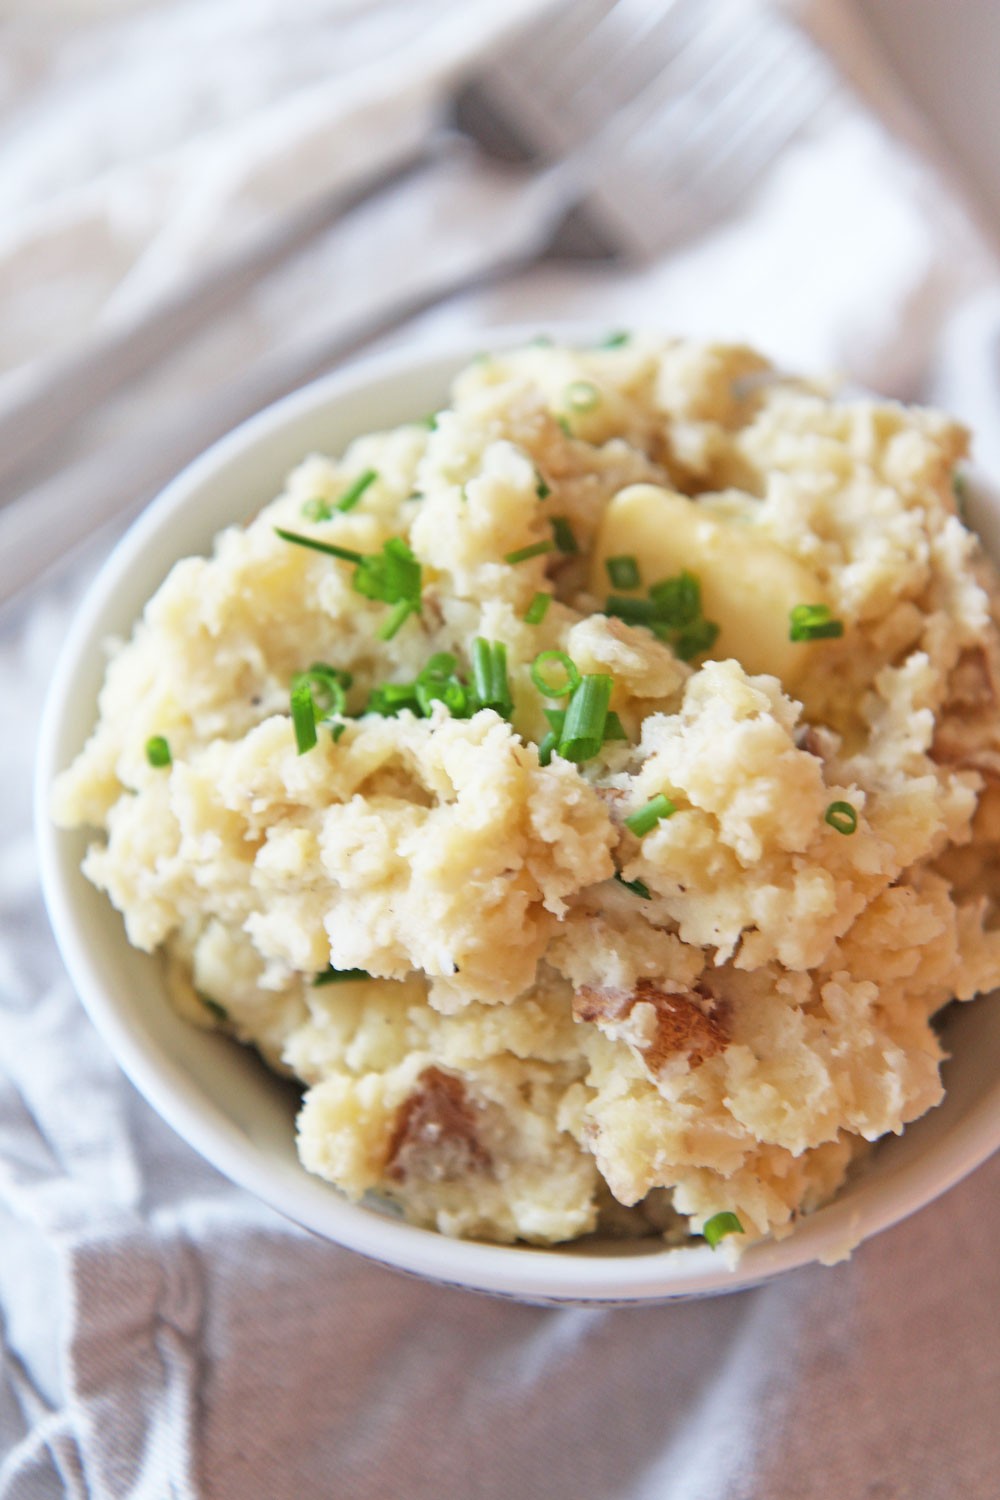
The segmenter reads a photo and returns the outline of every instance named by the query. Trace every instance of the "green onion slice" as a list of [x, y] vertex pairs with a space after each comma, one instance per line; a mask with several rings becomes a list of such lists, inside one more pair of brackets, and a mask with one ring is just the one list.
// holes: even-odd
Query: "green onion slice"
[[624, 821], [626, 827], [638, 837], [642, 837], [652, 829], [658, 822], [671, 816], [676, 812], [676, 805], [663, 794], [657, 794], [646, 805], [629, 816]]
[[657, 582], [650, 587], [649, 594], [656, 608], [656, 618], [669, 626], [678, 628], [688, 626], [697, 620], [701, 613], [700, 579], [689, 571], [683, 570], [679, 575]]
[[558, 733], [554, 730], [550, 730], [538, 745], [538, 754], [540, 766], [548, 766], [551, 761], [551, 757], [558, 744]]
[[641, 581], [641, 577], [636, 557], [629, 555], [621, 555], [605, 559], [605, 567], [612, 585], [617, 589], [632, 589], [638, 587]]
[[711, 649], [717, 639], [720, 628], [717, 623], [702, 618], [677, 634], [672, 643], [675, 654], [683, 661], [689, 661], [698, 655]]
[[824, 817], [826, 823], [840, 833], [844, 835], [851, 835], [856, 831], [858, 824], [858, 815], [856, 809], [847, 801], [834, 801], [827, 807]]
[[544, 592], [536, 592], [524, 616], [524, 622], [533, 625], [541, 623], [545, 616], [551, 603], [551, 595]]
[[736, 1214], [728, 1211], [722, 1211], [709, 1218], [703, 1225], [702, 1234], [712, 1248], [716, 1248], [722, 1238], [730, 1234], [737, 1233], [741, 1234], [745, 1233], [742, 1224]]
[[604, 734], [614, 679], [609, 674], [587, 674], [582, 676], [570, 699], [558, 748], [561, 757], [579, 764], [598, 754], [604, 742]]
[[312, 749], [317, 744], [316, 718], [314, 701], [309, 681], [301, 679], [292, 686], [290, 698], [292, 718], [298, 753], [300, 755]]
[[629, 881], [624, 878], [620, 871], [616, 871], [613, 878], [624, 887], [641, 898], [647, 900], [651, 900], [651, 894], [648, 887], [643, 881], [639, 880]]
[[306, 684], [312, 696], [315, 711], [320, 720], [335, 715], [342, 715], [346, 709], [345, 687], [349, 685], [352, 679], [349, 673], [344, 673], [321, 662], [315, 662], [308, 671], [294, 675], [290, 684], [293, 691], [302, 684]]
[[556, 546], [560, 552], [570, 555], [579, 553], [579, 545], [568, 519], [560, 516], [551, 518], [551, 523]]
[[323, 542], [311, 537], [279, 527], [274, 527], [275, 533], [284, 540], [352, 563], [359, 564], [365, 560], [361, 553], [329, 543]]
[[332, 517], [332, 510], [329, 502], [321, 497], [311, 497], [304, 502], [301, 507], [301, 513], [303, 517], [314, 522], [329, 521]]
[[565, 391], [564, 398], [567, 406], [574, 412], [586, 413], [592, 411], [598, 407], [601, 401], [601, 392], [593, 383], [583, 380], [572, 381]]
[[551, 488], [539, 471], [536, 470], [536, 495], [539, 500], [544, 500], [548, 498], [552, 492]]
[[651, 625], [657, 620], [657, 607], [652, 600], [627, 596], [611, 595], [606, 599], [605, 614], [623, 619], [629, 623]]
[[[581, 674], [572, 659], [564, 652], [554, 649], [539, 652], [531, 665], [531, 678], [536, 688], [547, 698], [559, 698], [566, 697], [574, 693], [581, 683]], [[563, 681], [558, 677], [554, 680], [544, 669], [551, 664], [559, 664], [565, 676]]]
[[172, 765], [172, 756], [168, 741], [163, 736], [155, 735], [147, 739], [145, 746], [146, 759], [153, 768], [163, 768]]
[[505, 555], [504, 560], [508, 565], [514, 565], [534, 557], [553, 551], [557, 543], [551, 540], [544, 540], [513, 551]]
[[480, 706], [493, 709], [505, 717], [510, 712], [513, 705], [507, 673], [506, 644], [496, 641], [488, 641], [478, 636], [473, 642], [472, 665], [474, 690]]
[[623, 741], [629, 739], [620, 719], [616, 712], [611, 711], [607, 715], [604, 734], [604, 741]]
[[416, 607], [410, 599], [402, 599], [395, 604], [390, 614], [377, 631], [377, 635], [380, 640], [387, 641], [393, 638], [411, 614], [415, 612]]
[[833, 616], [829, 607], [825, 604], [800, 604], [793, 607], [790, 612], [789, 639], [794, 642], [805, 642], [820, 639], [840, 638], [844, 632], [843, 622]]
[[335, 503], [335, 510], [346, 513], [355, 507], [365, 492], [378, 478], [377, 470], [368, 469], [355, 479], [344, 493]]
[[312, 980], [313, 987], [318, 987], [330, 984], [359, 980], [367, 980], [373, 978], [369, 972], [358, 968], [339, 970], [330, 965], [328, 969], [316, 975]]
[[605, 349], [609, 349], [621, 347], [628, 344], [631, 339], [631, 334], [626, 331], [614, 331], [606, 336], [598, 347]]

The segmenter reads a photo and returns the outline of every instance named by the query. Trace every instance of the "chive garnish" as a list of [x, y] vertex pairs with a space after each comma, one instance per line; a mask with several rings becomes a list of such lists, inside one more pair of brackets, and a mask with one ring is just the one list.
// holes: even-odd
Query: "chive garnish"
[[604, 737], [604, 742], [628, 740], [628, 738], [621, 720], [616, 712], [610, 711], [607, 716], [605, 724]]
[[566, 517], [551, 517], [551, 522], [555, 544], [559, 551], [565, 554], [575, 554], [579, 552], [578, 543], [569, 521]]
[[601, 394], [598, 388], [589, 381], [579, 380], [570, 383], [564, 394], [567, 406], [574, 412], [585, 413], [592, 411], [600, 404]]
[[969, 495], [967, 477], [957, 468], [952, 471], [952, 489], [959, 518], [965, 523], [968, 516], [968, 503]]
[[334, 508], [341, 512], [347, 512], [354, 508], [364, 493], [378, 478], [377, 470], [367, 469], [356, 479], [336, 502]]
[[552, 492], [551, 488], [539, 471], [536, 470], [536, 495], [539, 500], [544, 500], [548, 498]]
[[625, 888], [641, 898], [647, 900], [651, 899], [651, 894], [648, 887], [643, 881], [639, 880], [630, 881], [625, 879], [622, 875], [620, 871], [616, 871], [613, 878]]
[[317, 974], [311, 981], [313, 987], [318, 987], [330, 984], [350, 981], [371, 979], [372, 975], [367, 971], [357, 968], [339, 970], [330, 965], [328, 969]]
[[536, 592], [524, 616], [524, 622], [533, 625], [541, 623], [545, 616], [551, 603], [551, 595], [543, 592]]
[[632, 335], [626, 331], [616, 331], [609, 334], [601, 343], [598, 347], [606, 349], [618, 348], [629, 343]]
[[477, 637], [473, 642], [472, 665], [474, 690], [480, 706], [493, 709], [505, 717], [510, 712], [513, 706], [507, 674], [506, 647], [504, 643]]
[[856, 831], [858, 824], [858, 815], [856, 809], [847, 801], [834, 801], [827, 807], [824, 817], [826, 823], [840, 833], [844, 835], [851, 835]]
[[563, 415], [555, 415], [555, 420], [560, 429], [567, 438], [573, 438], [573, 433], [568, 421]]
[[299, 679], [292, 687], [290, 697], [291, 712], [298, 754], [302, 755], [312, 749], [317, 742], [315, 707], [309, 680]]
[[790, 612], [789, 639], [794, 642], [805, 642], [819, 639], [840, 638], [844, 632], [843, 622], [833, 616], [829, 607], [825, 604], [800, 604], [793, 607]]
[[[679, 658], [686, 661], [711, 648], [719, 633], [719, 626], [702, 615], [700, 582], [697, 576], [684, 569], [679, 575], [656, 582], [649, 589], [647, 598], [611, 594], [606, 600], [605, 613], [622, 619], [631, 624], [647, 626], [660, 640], [667, 642]], [[617, 559], [608, 559], [609, 574], [611, 563]]]
[[538, 748], [539, 762], [541, 766], [548, 766], [551, 761], [551, 757], [558, 743], [558, 736], [556, 731], [550, 730], [539, 743]]
[[649, 625], [650, 627], [658, 620], [657, 605], [650, 599], [613, 595], [609, 595], [605, 604], [605, 614], [623, 619], [628, 623]]
[[700, 582], [697, 576], [684, 569], [679, 575], [657, 582], [650, 587], [649, 594], [657, 610], [657, 619], [668, 626], [680, 628], [692, 624], [701, 615], [701, 601]]
[[312, 497], [304, 502], [301, 507], [301, 513], [305, 519], [315, 522], [323, 522], [332, 518], [332, 512], [330, 504], [327, 500], [321, 497]]
[[625, 826], [638, 837], [644, 836], [661, 820], [671, 817], [677, 810], [675, 804], [663, 794], [657, 794], [642, 808], [625, 818]]
[[404, 598], [395, 604], [389, 616], [378, 629], [377, 636], [380, 640], [387, 641], [393, 638], [409, 616], [414, 612], [414, 606], [410, 600]]
[[736, 1214], [728, 1211], [724, 1211], [715, 1214], [704, 1223], [701, 1233], [712, 1248], [716, 1248], [723, 1237], [733, 1233], [745, 1234], [742, 1224]]
[[168, 742], [164, 736], [156, 735], [147, 739], [145, 746], [146, 757], [149, 764], [155, 768], [163, 768], [172, 765], [172, 755]]
[[514, 565], [534, 557], [553, 551], [557, 543], [551, 540], [544, 540], [513, 551], [505, 555], [504, 560], [508, 565]]
[[717, 639], [720, 628], [717, 623], [701, 618], [675, 636], [671, 643], [675, 653], [682, 661], [689, 661], [698, 655], [711, 649]]
[[621, 555], [605, 559], [605, 567], [612, 585], [619, 589], [632, 589], [638, 587], [641, 581], [641, 577], [636, 557], [629, 555]]
[[352, 563], [359, 564], [364, 561], [364, 557], [361, 553], [294, 532], [280, 527], [273, 528], [277, 535], [288, 542], [318, 551]]
[[345, 731], [347, 727], [346, 723], [341, 722], [331, 726], [331, 737], [333, 742], [337, 743]]
[[604, 742], [604, 734], [613, 684], [613, 678], [607, 674], [584, 674], [569, 699], [558, 748], [561, 757], [579, 764], [598, 754]]
[[[533, 661], [531, 668], [531, 678], [536, 688], [547, 698], [559, 698], [571, 695], [581, 684], [581, 675], [575, 663], [564, 651], [551, 649], [540, 652]], [[545, 674], [544, 668], [551, 663], [560, 665], [564, 674], [564, 680], [554, 680]]]

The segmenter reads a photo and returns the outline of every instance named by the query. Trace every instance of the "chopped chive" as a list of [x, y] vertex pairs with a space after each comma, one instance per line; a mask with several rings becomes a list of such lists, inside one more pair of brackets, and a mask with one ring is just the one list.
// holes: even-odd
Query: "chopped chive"
[[331, 728], [331, 737], [333, 742], [337, 744], [348, 726], [344, 722], [334, 724]]
[[826, 823], [840, 833], [844, 835], [851, 835], [856, 831], [858, 824], [858, 814], [854, 807], [846, 801], [834, 801], [827, 808], [824, 817]]
[[524, 616], [524, 622], [534, 626], [541, 623], [545, 616], [551, 603], [551, 595], [544, 592], [536, 592]]
[[216, 1019], [224, 1022], [229, 1020], [229, 1013], [218, 1001], [196, 989], [197, 997], [206, 1010]]
[[646, 900], [650, 900], [652, 896], [647, 885], [641, 880], [628, 881], [622, 875], [620, 871], [616, 871], [613, 878], [620, 884], [634, 894]]
[[580, 763], [598, 754], [604, 742], [604, 733], [613, 684], [613, 678], [607, 674], [587, 674], [582, 676], [569, 701], [559, 743], [559, 753], [567, 760]]
[[572, 411], [582, 413], [593, 411], [601, 403], [601, 393], [595, 385], [588, 381], [578, 380], [571, 383], [566, 389], [564, 395], [566, 403]]
[[507, 715], [513, 706], [507, 674], [506, 645], [498, 641], [488, 641], [478, 636], [473, 643], [472, 661], [473, 683], [476, 697], [481, 707], [494, 709], [503, 716]]
[[561, 553], [568, 554], [575, 554], [579, 552], [578, 543], [569, 521], [566, 517], [551, 517], [551, 523], [556, 546]]
[[514, 565], [534, 557], [553, 551], [557, 543], [551, 540], [544, 540], [513, 551], [505, 555], [504, 560], [508, 565]]
[[156, 735], [147, 739], [145, 746], [146, 759], [153, 768], [163, 768], [172, 765], [172, 755], [168, 742], [164, 736]]
[[633, 589], [640, 585], [641, 577], [636, 557], [629, 555], [621, 555], [605, 559], [605, 567], [611, 584], [618, 589]]
[[720, 628], [717, 623], [701, 618], [678, 634], [672, 641], [674, 652], [682, 661], [689, 661], [698, 655], [711, 649], [717, 639]]
[[400, 537], [392, 537], [383, 543], [381, 553], [365, 556], [360, 560], [352, 581], [353, 588], [366, 597], [392, 604], [406, 602], [415, 610], [419, 610], [422, 581], [422, 570], [407, 543]]
[[605, 614], [623, 619], [628, 623], [651, 624], [657, 620], [657, 607], [653, 601], [649, 599], [610, 595], [605, 602]]
[[[555, 649], [539, 652], [531, 665], [531, 678], [536, 688], [547, 698], [561, 698], [573, 694], [581, 682], [581, 675], [575, 663], [565, 652]], [[565, 680], [554, 680], [545, 674], [544, 669], [549, 663], [558, 664], [565, 675]]]
[[607, 716], [605, 725], [604, 742], [615, 741], [623, 741], [629, 739], [620, 719], [616, 712], [610, 711]]
[[414, 425], [425, 427], [428, 431], [436, 431], [438, 424], [439, 412], [433, 412], [416, 420]]
[[678, 576], [657, 582], [650, 587], [649, 594], [657, 610], [656, 618], [669, 626], [679, 628], [692, 624], [701, 615], [701, 596], [699, 579], [689, 571], [683, 570]]
[[668, 818], [677, 811], [675, 804], [663, 794], [657, 794], [642, 808], [625, 818], [625, 826], [638, 837], [642, 837], [652, 829], [660, 820]]
[[301, 513], [303, 517], [314, 522], [322, 522], [332, 519], [332, 511], [329, 502], [321, 497], [312, 497], [304, 502], [301, 507]]
[[[351, 685], [351, 675], [317, 662], [306, 672], [295, 674], [290, 684], [293, 691], [302, 684], [306, 685], [312, 696], [314, 708], [320, 719], [336, 714], [343, 714], [346, 709], [345, 686]], [[347, 677], [347, 684], [342, 680]]]
[[554, 418], [560, 429], [567, 438], [572, 438], [574, 435], [567, 419], [563, 415], [554, 414]]
[[551, 756], [557, 745], [558, 737], [556, 731], [550, 730], [538, 745], [538, 754], [540, 766], [548, 766], [551, 761]]
[[724, 1211], [715, 1214], [703, 1224], [702, 1234], [713, 1250], [725, 1236], [735, 1233], [743, 1234], [745, 1231], [737, 1215], [728, 1211]]
[[378, 639], [385, 641], [391, 640], [414, 611], [415, 605], [408, 599], [401, 599], [394, 605], [389, 615], [376, 632]]
[[274, 527], [275, 533], [285, 541], [327, 554], [352, 563], [359, 564], [364, 561], [363, 554], [333, 544], [322, 542], [314, 538], [278, 527]]
[[357, 968], [339, 970], [330, 965], [328, 969], [317, 974], [311, 981], [313, 987], [318, 987], [330, 984], [350, 981], [371, 979], [372, 975], [367, 971]]
[[789, 639], [794, 642], [805, 642], [819, 639], [838, 638], [844, 634], [844, 623], [833, 616], [829, 607], [825, 604], [798, 604], [791, 609], [789, 618], [790, 624]]
[[544, 500], [548, 498], [552, 492], [551, 488], [539, 471], [536, 470], [536, 495], [539, 500]]
[[952, 488], [957, 512], [963, 523], [967, 521], [968, 515], [968, 506], [969, 494], [967, 477], [958, 468], [952, 471]]
[[317, 742], [315, 706], [310, 686], [307, 680], [299, 680], [292, 688], [290, 696], [291, 713], [298, 753], [302, 755], [313, 748]]
[[354, 508], [364, 493], [378, 478], [377, 470], [367, 469], [357, 478], [353, 482], [340, 498], [335, 502], [335, 509], [340, 512], [347, 512]]
[[598, 348], [609, 349], [621, 347], [628, 344], [631, 339], [631, 334], [626, 331], [616, 331], [609, 334], [601, 343]]

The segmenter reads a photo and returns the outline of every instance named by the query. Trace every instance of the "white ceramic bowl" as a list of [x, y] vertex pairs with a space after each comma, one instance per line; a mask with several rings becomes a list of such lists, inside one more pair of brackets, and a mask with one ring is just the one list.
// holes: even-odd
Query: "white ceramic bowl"
[[[64, 962], [92, 1019], [137, 1087], [183, 1138], [230, 1178], [319, 1235], [397, 1268], [446, 1283], [536, 1302], [615, 1304], [658, 1302], [741, 1289], [803, 1264], [840, 1258], [849, 1248], [925, 1205], [968, 1173], [1000, 1145], [1000, 1006], [989, 1002], [954, 1008], [947, 1027], [946, 1101], [902, 1136], [885, 1142], [835, 1202], [804, 1220], [787, 1240], [750, 1247], [734, 1271], [706, 1245], [670, 1251], [655, 1241], [594, 1243], [549, 1251], [460, 1241], [407, 1225], [375, 1206], [352, 1203], [299, 1166], [292, 1133], [298, 1094], [265, 1069], [250, 1049], [187, 1025], [169, 1006], [158, 961], [129, 947], [119, 913], [79, 873], [88, 833], [57, 831], [46, 814], [52, 778], [73, 759], [94, 724], [107, 637], [127, 632], [176, 559], [208, 550], [218, 529], [251, 515], [277, 493], [287, 471], [309, 451], [339, 452], [353, 436], [420, 416], [445, 402], [449, 379], [482, 345], [382, 356], [323, 379], [245, 423], [183, 472], [132, 526], [97, 577], [75, 621], [50, 689], [38, 751], [36, 813], [44, 892]], [[976, 522], [1000, 557], [1000, 502], [984, 490], [976, 494]], [[495, 346], [515, 341], [518, 330], [490, 340]]]

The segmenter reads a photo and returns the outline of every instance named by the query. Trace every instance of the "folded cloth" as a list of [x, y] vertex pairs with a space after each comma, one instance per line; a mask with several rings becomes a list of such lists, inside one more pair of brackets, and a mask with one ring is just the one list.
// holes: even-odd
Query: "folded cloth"
[[[50, 667], [84, 585], [109, 541], [106, 534], [0, 616], [0, 814], [0, 1498], [209, 1496], [213, 1500], [539, 1495], [587, 1500], [821, 1500], [925, 1500], [996, 1493], [995, 1395], [1000, 1369], [991, 1322], [1000, 1216], [1000, 1161], [836, 1268], [803, 1270], [763, 1289], [709, 1302], [633, 1312], [533, 1309], [413, 1282], [308, 1236], [221, 1178], [164, 1127], [129, 1085], [83, 1014], [55, 954], [38, 897], [27, 807], [34, 731]], [[171, 0], [83, 6], [23, 3], [8, 9], [9, 75], [0, 267], [0, 361], [9, 402], [53, 358], [202, 268], [207, 257], [421, 140], [454, 73], [500, 35], [488, 1]], [[818, 101], [816, 118], [727, 222], [644, 269], [544, 265], [515, 283], [429, 314], [411, 335], [429, 338], [490, 323], [600, 316], [611, 327], [656, 318], [666, 330], [754, 341], [790, 367], [838, 366], [862, 384], [952, 403], [990, 434], [1000, 279], [986, 247], [934, 163], [841, 87]], [[227, 379], [361, 296], [374, 298], [415, 259], [446, 259], [464, 231], [461, 198], [443, 218], [412, 184], [297, 256], [35, 466], [25, 483], [58, 478], [72, 461], [150, 423], [171, 403], [211, 399]], [[833, 1], [803, 9], [845, 65], [862, 45]], [[526, 0], [505, 10], [504, 27], [533, 12]]]

